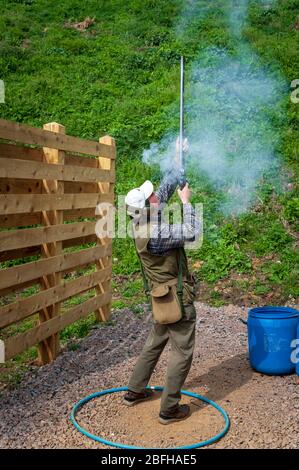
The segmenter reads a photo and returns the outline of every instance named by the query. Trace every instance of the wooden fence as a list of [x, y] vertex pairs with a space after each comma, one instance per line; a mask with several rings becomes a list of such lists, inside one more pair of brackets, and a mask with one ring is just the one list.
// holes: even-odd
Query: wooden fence
[[[95, 311], [98, 321], [106, 321], [110, 315], [111, 294], [112, 242], [110, 238], [98, 239], [95, 234], [96, 217], [95, 210], [97, 204], [103, 202], [114, 203], [115, 164], [116, 150], [114, 140], [107, 135], [96, 142], [65, 135], [65, 127], [56, 123], [46, 124], [40, 129], [0, 119], [0, 252], [0, 320], [6, 360], [38, 343], [40, 363], [50, 362], [57, 356], [59, 349], [59, 330]], [[87, 293], [92, 289], [88, 299], [68, 309], [62, 308], [63, 302], [78, 294]], [[29, 317], [34, 320], [20, 333], [20, 327]], [[91, 268], [85, 273], [78, 275], [85, 268]]]

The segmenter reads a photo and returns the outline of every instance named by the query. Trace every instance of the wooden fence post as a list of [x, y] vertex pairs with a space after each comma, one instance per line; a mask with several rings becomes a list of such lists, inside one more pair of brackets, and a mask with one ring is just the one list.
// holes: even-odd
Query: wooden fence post
[[[59, 351], [59, 332], [42, 341], [39, 345], [39, 359], [42, 364], [50, 362], [55, 359]], [[51, 164], [64, 164], [65, 152], [57, 149], [43, 147], [43, 154], [44, 162]], [[50, 211], [42, 211], [42, 224], [46, 226], [63, 224], [63, 210], [54, 210]], [[60, 195], [64, 193], [64, 182], [55, 180], [43, 180], [43, 192], [49, 194], [55, 194]], [[46, 258], [58, 255], [62, 253], [62, 241], [54, 242], [41, 245], [41, 251], [42, 257]], [[46, 321], [60, 314], [60, 303], [57, 303], [42, 309], [39, 313], [39, 323]], [[56, 286], [61, 285], [62, 278], [60, 273], [55, 273], [48, 275], [44, 275], [41, 279], [41, 285], [42, 289], [48, 289]], [[62, 134], [65, 134], [65, 127], [57, 123], [53, 122], [44, 125], [42, 129]]]
[[[98, 161], [98, 165], [100, 169], [110, 170], [114, 175], [115, 171], [115, 159], [110, 159], [102, 157], [99, 157]], [[96, 313], [96, 317], [98, 321], [105, 321], [109, 319], [111, 308], [111, 302], [108, 304], [100, 308]], [[98, 183], [99, 188], [99, 192], [103, 193], [107, 193], [114, 194], [114, 183]], [[104, 268], [112, 263], [112, 255], [103, 258], [96, 262], [96, 266], [98, 270]], [[109, 145], [114, 149], [114, 155], [116, 154], [116, 150], [115, 139], [109, 136], [105, 136], [100, 138], [98, 142]], [[111, 280], [108, 280], [96, 286], [96, 293], [98, 294], [104, 293], [108, 290]], [[97, 243], [101, 245], [109, 243], [112, 243], [112, 239], [107, 237], [102, 239], [98, 238]]]

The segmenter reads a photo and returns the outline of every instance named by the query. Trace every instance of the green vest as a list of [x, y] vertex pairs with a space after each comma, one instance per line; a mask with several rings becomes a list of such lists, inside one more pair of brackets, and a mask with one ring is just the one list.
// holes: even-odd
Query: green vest
[[140, 258], [146, 279], [148, 280], [151, 288], [155, 285], [168, 282], [169, 281], [178, 278], [179, 268], [179, 256], [181, 256], [183, 283], [183, 303], [187, 305], [193, 303], [195, 297], [194, 290], [194, 282], [193, 277], [189, 274], [186, 254], [184, 248], [179, 248], [171, 250], [167, 255], [155, 255], [150, 253], [147, 248], [148, 243], [150, 239], [150, 225], [149, 222], [138, 226], [138, 229], [134, 231], [136, 249]]

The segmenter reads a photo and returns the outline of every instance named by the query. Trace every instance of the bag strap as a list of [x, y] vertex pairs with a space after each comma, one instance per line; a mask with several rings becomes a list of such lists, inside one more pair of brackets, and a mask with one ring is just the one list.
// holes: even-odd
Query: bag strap
[[141, 269], [142, 276], [143, 280], [144, 290], [147, 297], [149, 296], [150, 290], [148, 281], [146, 277], [143, 265], [139, 254], [137, 250], [136, 249], [138, 256]]
[[141, 274], [142, 274], [144, 290], [147, 297], [149, 297], [150, 290], [148, 281], [146, 277], [143, 265], [141, 259], [140, 255], [137, 249], [135, 237], [134, 239], [135, 249], [138, 257], [141, 270]]
[[177, 293], [181, 308], [182, 314], [183, 316], [185, 313], [185, 311], [183, 301], [183, 248], [180, 248], [178, 254], [178, 278], [177, 289]]
[[182, 248], [179, 249], [178, 258], [178, 278], [177, 289], [177, 293], [182, 295], [183, 293], [183, 259]]

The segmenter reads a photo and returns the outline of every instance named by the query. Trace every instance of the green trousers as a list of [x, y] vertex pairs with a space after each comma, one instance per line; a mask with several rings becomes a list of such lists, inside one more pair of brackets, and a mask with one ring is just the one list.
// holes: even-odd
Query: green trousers
[[177, 406], [181, 398], [180, 391], [190, 369], [193, 355], [195, 340], [196, 311], [193, 305], [185, 306], [185, 314], [181, 320], [173, 324], [163, 325], [154, 323], [141, 353], [137, 361], [128, 385], [128, 389], [137, 393], [142, 392], [147, 385], [158, 360], [168, 341], [170, 341], [171, 347], [168, 363], [166, 381], [161, 399], [161, 413], [169, 411]]

